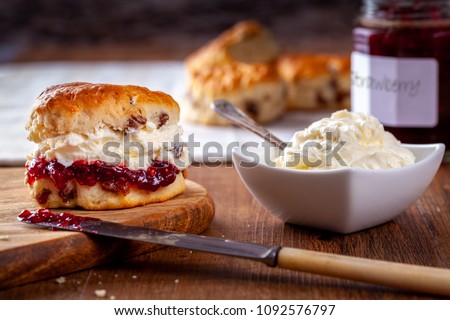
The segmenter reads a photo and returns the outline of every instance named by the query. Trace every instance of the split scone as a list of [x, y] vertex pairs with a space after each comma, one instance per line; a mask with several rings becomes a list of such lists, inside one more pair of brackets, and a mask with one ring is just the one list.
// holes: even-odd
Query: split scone
[[287, 88], [287, 100], [286, 102], [288, 109], [296, 109], [313, 110], [321, 108], [342, 109], [350, 107], [350, 61], [349, 57], [329, 55], [287, 54], [280, 57], [277, 62], [277, 70], [279, 75], [286, 84]]
[[179, 106], [169, 95], [137, 86], [125, 86], [104, 84], [70, 83], [51, 87], [45, 90], [37, 99], [26, 126], [29, 131], [29, 140], [39, 144], [26, 163], [26, 182], [29, 186], [32, 196], [41, 206], [52, 208], [63, 207], [67, 208], [80, 207], [91, 210], [126, 208], [167, 200], [185, 191], [184, 173], [189, 163], [188, 155], [179, 140], [183, 129], [178, 125], [179, 115]]
[[194, 52], [186, 58], [186, 65], [189, 73], [194, 73], [201, 70], [206, 67], [234, 62], [238, 62], [251, 64], [256, 63], [266, 63], [274, 61], [278, 54], [278, 46], [271, 32], [259, 23], [252, 21], [244, 21], [236, 24], [211, 41]]
[[182, 117], [187, 120], [210, 125], [229, 125], [230, 122], [213, 111], [210, 106], [213, 101], [219, 99], [224, 99], [229, 101], [256, 121], [262, 123], [267, 123], [280, 117], [284, 111], [284, 88], [272, 65], [268, 64], [255, 64], [231, 63], [205, 68], [198, 72], [192, 77], [188, 87], [186, 106], [182, 111]]

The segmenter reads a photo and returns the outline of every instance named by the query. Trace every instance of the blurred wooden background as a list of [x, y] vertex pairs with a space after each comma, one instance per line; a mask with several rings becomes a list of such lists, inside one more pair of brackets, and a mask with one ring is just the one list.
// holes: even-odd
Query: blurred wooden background
[[158, 59], [182, 59], [193, 50], [236, 22], [245, 19], [255, 19], [268, 26], [274, 32], [284, 51], [323, 52], [348, 53], [351, 49], [351, 31], [361, 3], [357, 0], [258, 0], [97, 0], [1, 0], [0, 5], [0, 62], [59, 60], [125, 60]]

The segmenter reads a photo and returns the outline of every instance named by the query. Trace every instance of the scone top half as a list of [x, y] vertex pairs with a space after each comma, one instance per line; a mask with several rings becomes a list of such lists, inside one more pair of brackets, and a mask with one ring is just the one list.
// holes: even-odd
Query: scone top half
[[49, 87], [37, 99], [26, 126], [29, 131], [29, 139], [38, 145], [27, 161], [27, 182], [30, 187], [32, 196], [44, 207], [80, 207], [97, 210], [128, 207], [166, 200], [184, 191], [183, 173], [189, 164], [189, 157], [181, 142], [182, 129], [178, 124], [180, 110], [178, 104], [168, 95], [162, 92], [152, 91], [142, 87], [83, 83], [71, 83]]
[[[77, 82], [53, 86], [48, 88], [40, 94], [35, 103], [26, 127], [30, 131], [29, 140], [39, 143], [46, 139], [73, 133], [79, 134], [92, 133], [99, 129], [104, 127], [123, 132], [141, 129], [149, 121], [158, 127], [164, 125], [177, 124], [179, 117], [179, 106], [170, 96], [162, 92], [152, 91], [145, 88], [131, 85], [126, 86], [105, 84], [94, 84]], [[162, 123], [163, 118], [166, 122]]]

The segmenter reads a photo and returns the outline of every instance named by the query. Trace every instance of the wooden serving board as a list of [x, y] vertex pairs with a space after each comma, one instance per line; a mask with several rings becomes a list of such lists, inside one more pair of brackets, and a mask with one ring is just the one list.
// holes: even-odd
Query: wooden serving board
[[[77, 232], [61, 231], [53, 231], [19, 222], [16, 216], [24, 209], [33, 210], [38, 208], [37, 204], [29, 195], [28, 187], [24, 185], [24, 168], [5, 168], [0, 170], [0, 289], [73, 272], [111, 261], [125, 258], [155, 250], [160, 247], [153, 244], [109, 238], [100, 236], [92, 236]], [[186, 180], [186, 192], [166, 202], [127, 209], [99, 211], [69, 210], [64, 211], [124, 224], [189, 233], [201, 233], [209, 226], [214, 214], [214, 204], [207, 192], [202, 186], [191, 181]], [[62, 211], [55, 208], [55, 212]]]

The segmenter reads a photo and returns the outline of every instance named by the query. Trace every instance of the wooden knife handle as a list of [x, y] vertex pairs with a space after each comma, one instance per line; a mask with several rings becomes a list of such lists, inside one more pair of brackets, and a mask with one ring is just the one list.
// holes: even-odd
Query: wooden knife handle
[[278, 254], [277, 266], [283, 268], [348, 279], [403, 289], [434, 294], [450, 296], [450, 269], [446, 269], [391, 262], [360, 258], [341, 255], [324, 253], [301, 249], [289, 248], [281, 248]]

